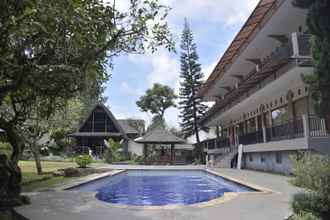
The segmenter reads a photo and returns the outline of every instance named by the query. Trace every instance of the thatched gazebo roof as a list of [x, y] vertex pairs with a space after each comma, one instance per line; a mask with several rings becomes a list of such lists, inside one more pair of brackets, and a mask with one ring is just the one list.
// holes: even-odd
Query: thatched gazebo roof
[[160, 127], [158, 127], [148, 132], [143, 136], [139, 138], [138, 138], [134, 140], [138, 143], [147, 144], [182, 144], [187, 142], [183, 139], [176, 136], [169, 131], [164, 128]]

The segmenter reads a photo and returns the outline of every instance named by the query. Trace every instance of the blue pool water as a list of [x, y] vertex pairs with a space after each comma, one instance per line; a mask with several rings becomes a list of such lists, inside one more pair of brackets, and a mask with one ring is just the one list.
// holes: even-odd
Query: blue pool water
[[154, 171], [139, 170], [135, 171], [127, 171], [117, 175], [104, 178], [72, 188], [71, 190], [75, 190], [87, 192], [97, 192], [96, 196], [99, 200], [112, 203], [141, 206], [148, 205], [157, 205], [155, 206], [173, 204], [192, 204], [206, 201], [223, 196], [225, 192], [244, 192], [255, 191], [249, 188], [210, 174], [205, 171], [175, 171], [153, 170]]

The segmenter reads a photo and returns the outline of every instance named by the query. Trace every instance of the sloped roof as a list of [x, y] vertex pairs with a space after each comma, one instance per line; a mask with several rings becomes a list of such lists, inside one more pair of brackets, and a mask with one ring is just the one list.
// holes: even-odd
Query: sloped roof
[[220, 80], [224, 75], [229, 66], [232, 64], [242, 51], [245, 45], [249, 44], [249, 40], [261, 24], [270, 11], [275, 7], [278, 0], [260, 0], [260, 1], [250, 16], [236, 36], [219, 61], [211, 74], [198, 93], [201, 96], [205, 95], [210, 88], [214, 85], [216, 81]]
[[147, 143], [154, 144], [182, 144], [186, 142], [185, 140], [176, 136], [164, 128], [160, 127], [158, 127], [148, 132], [144, 136], [134, 140], [139, 143], [144, 143], [149, 144]]
[[[118, 134], [121, 134], [124, 138], [128, 139], [127, 135], [121, 125], [111, 112], [104, 104], [100, 103], [96, 105], [95, 106], [90, 113], [86, 119], [81, 125], [76, 133], [69, 135], [70, 136], [91, 136], [104, 135], [107, 133], [108, 135], [106, 136], [118, 136]], [[98, 132], [80, 132], [80, 131], [87, 122], [90, 117], [93, 113], [97, 107], [99, 107], [103, 109], [112, 121], [114, 125], [120, 133]]]
[[143, 120], [123, 119], [119, 119], [118, 122], [119, 123], [126, 134], [139, 134], [139, 131], [137, 129], [130, 125], [130, 124], [132, 120], [137, 122], [141, 122], [145, 123], [144, 122]]

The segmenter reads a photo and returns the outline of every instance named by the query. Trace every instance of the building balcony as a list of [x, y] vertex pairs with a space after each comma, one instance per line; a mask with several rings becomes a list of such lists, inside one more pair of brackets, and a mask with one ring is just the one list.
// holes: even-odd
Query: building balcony
[[217, 97], [218, 102], [207, 112], [205, 114], [201, 121], [202, 124], [206, 124], [214, 115], [223, 113], [224, 112], [241, 102], [258, 91], [267, 86], [290, 69], [296, 66], [303, 67], [311, 67], [312, 65], [310, 41], [310, 35], [293, 33], [291, 37], [287, 42], [276, 48], [274, 50], [270, 55], [262, 59], [253, 59], [256, 64], [254, 69], [245, 75], [240, 76], [236, 85], [229, 85], [225, 87], [228, 91], [223, 97]]
[[[330, 132], [329, 128], [327, 128], [325, 120], [313, 115], [308, 116], [304, 115], [301, 119], [292, 120], [282, 124], [274, 125], [268, 128], [263, 128], [261, 131], [251, 134], [244, 135], [240, 140], [244, 140], [237, 143], [243, 145], [244, 152], [255, 152], [270, 151], [293, 150], [313, 150], [324, 153], [329, 153], [330, 151], [329, 144], [330, 146]], [[260, 133], [262, 133], [263, 141], [261, 141]]]
[[231, 142], [229, 137], [209, 139], [203, 142], [202, 143], [206, 152], [209, 154], [222, 154], [230, 152], [239, 145], [243, 145], [243, 152], [250, 152], [276, 151], [287, 150], [314, 150], [320, 152], [330, 153], [330, 130], [327, 126], [325, 120], [313, 115], [307, 116], [304, 115], [302, 118], [296, 120], [292, 120], [282, 124], [274, 125], [268, 128], [263, 128], [258, 131], [252, 132], [232, 138]]

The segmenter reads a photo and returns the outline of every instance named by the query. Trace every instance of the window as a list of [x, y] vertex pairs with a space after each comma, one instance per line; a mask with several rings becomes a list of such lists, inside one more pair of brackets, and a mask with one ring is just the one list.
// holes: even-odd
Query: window
[[248, 153], [249, 157], [249, 161], [252, 162], [253, 162], [253, 157], [251, 152], [249, 155]]
[[272, 121], [274, 125], [280, 125], [285, 123], [288, 122], [288, 114], [287, 107], [281, 107], [283, 108], [279, 108], [273, 111], [272, 112]]
[[276, 152], [275, 155], [276, 163], [281, 164], [282, 162], [282, 153], [280, 152]]
[[265, 155], [263, 154], [261, 154], [261, 158], [260, 156], [261, 162], [265, 162], [266, 160]]

